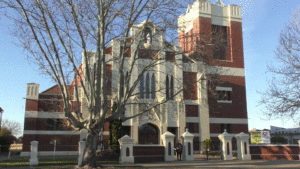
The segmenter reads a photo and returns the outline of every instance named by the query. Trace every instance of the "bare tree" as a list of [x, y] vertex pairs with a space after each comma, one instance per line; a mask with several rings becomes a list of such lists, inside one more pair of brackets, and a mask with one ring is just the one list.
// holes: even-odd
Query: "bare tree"
[[7, 119], [5, 119], [2, 121], [1, 128], [7, 128], [12, 134], [13, 135], [17, 137], [20, 137], [22, 135], [22, 131], [23, 129], [20, 123], [19, 122]]
[[[5, 8], [6, 16], [15, 21], [14, 35], [19, 38], [21, 46], [28, 51], [40, 68], [54, 80], [60, 89], [64, 104], [63, 110], [70, 125], [77, 130], [85, 129], [88, 131], [83, 158], [82, 166], [96, 167], [96, 153], [98, 137], [105, 123], [117, 119], [124, 121], [137, 117], [146, 113], [157, 112], [159, 106], [183, 92], [182, 83], [174, 86], [175, 90], [167, 97], [161, 96], [153, 102], [144, 105], [144, 110], [132, 115], [125, 115], [127, 105], [134, 104], [132, 100], [150, 92], [146, 90], [138, 90], [141, 77], [148, 71], [154, 71], [154, 67], [163, 63], [165, 59], [161, 53], [169, 50], [176, 59], [183, 54], [180, 49], [172, 43], [172, 39], [168, 42], [160, 39], [156, 39], [164, 47], [155, 50], [148, 46], [149, 38], [146, 31], [146, 26], [137, 35], [130, 34], [130, 30], [136, 25], [142, 22], [146, 25], [154, 26], [161, 31], [167, 33], [177, 31], [177, 15], [182, 7], [180, 0], [126, 0], [122, 1], [116, 0], [84, 0], [80, 1], [72, 0], [36, 0], [32, 1], [10, 0], [0, 0], [0, 6]], [[184, 56], [192, 62], [201, 62], [205, 65], [210, 65], [211, 46], [219, 46], [218, 42], [208, 38], [197, 41], [198, 47], [192, 49], [197, 57]], [[119, 94], [111, 97], [117, 105], [115, 111], [111, 112], [107, 104], [109, 95], [107, 87], [111, 82], [108, 76], [106, 67], [108, 62], [113, 62], [118, 65], [118, 83], [112, 84], [112, 88]], [[120, 52], [118, 56], [106, 57], [112, 40], [120, 42]], [[150, 61], [142, 64], [142, 71], [136, 72], [136, 66], [138, 66], [138, 59], [150, 58]], [[86, 100], [85, 105], [88, 114], [81, 112], [80, 103], [81, 97]], [[154, 91], [161, 94], [165, 90], [165, 86], [159, 85]], [[129, 50], [135, 51], [130, 60], [126, 59]], [[82, 73], [78, 68], [78, 64], [82, 54]], [[182, 62], [175, 62], [177, 67], [182, 68]], [[215, 74], [211, 72], [211, 79], [215, 79]], [[69, 92], [74, 87], [74, 96]], [[133, 42], [137, 42], [135, 48], [132, 48]], [[74, 77], [73, 86], [69, 85]], [[206, 68], [202, 73], [206, 74]], [[175, 38], [174, 34], [169, 36]]]
[[279, 43], [275, 53], [276, 53], [276, 60], [281, 64], [274, 66], [269, 66], [268, 68], [270, 72], [274, 75], [269, 86], [268, 90], [262, 93], [261, 103], [265, 110], [264, 113], [269, 119], [273, 118], [284, 119], [293, 119], [298, 125], [299, 123], [300, 93], [299, 89], [300, 89], [300, 49], [300, 25], [299, 23], [300, 19], [299, 14], [300, 10], [299, 8], [294, 12], [293, 17], [290, 21], [280, 33]]

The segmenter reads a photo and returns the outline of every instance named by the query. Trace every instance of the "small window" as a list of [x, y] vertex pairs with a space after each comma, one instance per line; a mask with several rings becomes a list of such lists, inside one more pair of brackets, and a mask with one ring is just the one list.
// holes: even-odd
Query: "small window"
[[232, 103], [232, 88], [230, 87], [216, 87], [217, 92], [218, 96], [217, 101], [219, 103]]
[[225, 101], [231, 101], [231, 91], [218, 91], [218, 100]]

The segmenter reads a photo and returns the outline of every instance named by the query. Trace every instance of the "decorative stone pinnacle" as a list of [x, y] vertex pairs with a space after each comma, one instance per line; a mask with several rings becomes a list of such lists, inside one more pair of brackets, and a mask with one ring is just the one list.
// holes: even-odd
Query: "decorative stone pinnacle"
[[225, 130], [224, 128], [224, 132], [227, 132], [226, 128]]
[[186, 132], [188, 132], [188, 128], [186, 128]]

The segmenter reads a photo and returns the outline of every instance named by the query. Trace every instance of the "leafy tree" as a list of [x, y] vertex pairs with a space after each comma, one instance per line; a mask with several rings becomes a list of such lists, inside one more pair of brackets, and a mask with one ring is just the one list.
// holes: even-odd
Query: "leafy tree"
[[279, 65], [273, 66], [269, 66], [269, 70], [274, 76], [272, 80], [268, 89], [264, 92], [262, 92], [262, 98], [260, 103], [264, 108], [264, 112], [266, 116], [270, 119], [276, 118], [279, 119], [293, 119], [295, 123], [299, 124], [299, 120], [300, 96], [300, 75], [300, 34], [300, 24], [299, 26], [300, 16], [299, 18], [300, 7], [294, 12], [293, 17], [280, 33], [279, 42], [277, 48], [275, 52], [276, 56], [276, 59], [279, 63]]
[[10, 131], [7, 127], [3, 127], [2, 129], [1, 127], [0, 134], [0, 140], [1, 150], [2, 152], [7, 151], [9, 150], [9, 146], [15, 141], [17, 140], [15, 136], [13, 135], [12, 134], [11, 129]]
[[207, 157], [207, 161], [208, 160], [208, 156], [209, 156], [208, 152], [210, 151], [209, 148], [210, 150], [213, 146], [212, 140], [209, 138], [208, 138], [204, 140], [203, 143], [203, 148], [205, 149]]
[[4, 119], [1, 124], [2, 127], [6, 127], [10, 132], [11, 130], [11, 134], [17, 137], [21, 136], [22, 134], [22, 126], [19, 122], [7, 119]]
[[3, 127], [2, 127], [0, 131], [0, 137], [5, 136], [3, 135], [8, 135], [12, 134], [11, 130], [7, 129], [9, 128]]

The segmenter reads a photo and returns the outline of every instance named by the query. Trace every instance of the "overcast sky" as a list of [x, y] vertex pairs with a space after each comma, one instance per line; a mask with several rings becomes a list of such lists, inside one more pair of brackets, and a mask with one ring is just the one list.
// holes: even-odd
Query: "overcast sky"
[[[270, 128], [270, 125], [285, 127], [293, 127], [293, 121], [288, 121], [284, 122], [280, 120], [273, 120], [269, 121], [264, 119], [262, 112], [262, 107], [257, 107], [259, 101], [261, 97], [257, 92], [266, 90], [268, 86], [268, 82], [271, 78], [269, 73], [267, 73], [267, 65], [278, 65], [274, 57], [274, 53], [279, 37], [280, 32], [291, 17], [293, 12], [297, 7], [297, 0], [223, 0], [225, 5], [234, 4], [242, 6], [243, 22], [244, 58], [246, 76], [247, 106], [249, 122], [249, 130], [254, 127], [259, 129]], [[7, 21], [0, 18], [0, 93], [0, 106], [4, 110], [3, 119], [8, 119], [20, 122], [23, 127], [25, 108], [25, 100], [21, 98], [26, 96], [26, 83], [36, 83], [40, 84], [40, 92], [41, 92], [54, 85], [53, 81], [40, 73], [36, 66], [28, 61], [26, 52], [12, 43], [16, 40], [10, 35], [9, 30], [13, 25]], [[211, 0], [213, 3], [217, 0]]]

